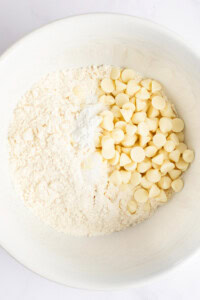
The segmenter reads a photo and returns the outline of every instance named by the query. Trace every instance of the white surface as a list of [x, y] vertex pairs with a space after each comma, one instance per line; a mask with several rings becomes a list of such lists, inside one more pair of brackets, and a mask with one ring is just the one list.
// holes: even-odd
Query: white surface
[[[199, 1], [168, 1], [165, 5], [163, 1], [123, 1], [123, 8], [122, 1], [100, 1], [96, 1], [73, 1], [73, 6], [65, 1], [55, 2], [57, 1], [44, 1], [40, 2], [32, 1], [32, 6], [24, 1], [20, 7], [18, 2], [17, 7], [13, 7], [14, 3], [13, 1], [1, 3], [0, 20], [0, 31], [0, 36], [4, 38], [0, 46], [2, 51], [15, 40], [27, 32], [52, 20], [69, 15], [90, 11], [111, 11], [128, 13], [149, 18], [167, 26], [181, 34], [199, 48], [198, 29], [200, 22], [198, 18], [200, 10], [200, 5]], [[193, 299], [197, 299], [200, 294], [198, 290], [200, 259], [194, 258], [187, 263], [179, 267], [175, 270], [171, 272], [163, 278], [147, 284], [142, 288], [138, 288], [120, 292], [91, 292], [74, 290], [51, 283], [25, 270], [8, 256], [7, 257], [2, 249], [0, 275], [1, 281], [0, 296], [4, 299], [42, 299], [46, 298], [51, 299], [64, 299], [69, 296], [72, 299], [87, 298], [92, 297], [97, 299], [108, 298], [119, 299], [123, 297], [130, 299], [188, 299], [191, 294]], [[6, 30], [6, 35], [3, 31]]]

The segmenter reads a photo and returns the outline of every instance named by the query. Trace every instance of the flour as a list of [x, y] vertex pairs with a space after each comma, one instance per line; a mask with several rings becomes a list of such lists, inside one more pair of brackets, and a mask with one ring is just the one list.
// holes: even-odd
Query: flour
[[[95, 135], [97, 135], [98, 130], [98, 126], [99, 126], [101, 122], [101, 118], [96, 115], [101, 111], [102, 111], [103, 106], [100, 104], [91, 104], [81, 110], [80, 114], [79, 114], [75, 123], [75, 127], [71, 134], [74, 142], [76, 144], [82, 149], [84, 149], [94, 151], [94, 145]], [[97, 101], [96, 98], [95, 101]]]
[[[48, 75], [23, 96], [15, 110], [8, 134], [8, 138], [10, 149], [10, 163], [16, 187], [25, 203], [39, 218], [57, 230], [66, 233], [74, 235], [97, 235], [110, 233], [114, 231], [118, 231], [142, 221], [150, 215], [145, 211], [143, 203], [139, 204], [136, 214], [132, 215], [127, 211], [127, 202], [131, 199], [133, 192], [128, 184], [119, 188], [109, 183], [107, 165], [98, 153], [94, 153], [94, 140], [98, 130], [98, 126], [101, 120], [97, 115], [102, 108], [97, 102], [96, 91], [99, 80], [110, 74], [111, 66], [96, 66], [86, 68], [56, 72]], [[151, 207], [156, 208], [156, 202]]]

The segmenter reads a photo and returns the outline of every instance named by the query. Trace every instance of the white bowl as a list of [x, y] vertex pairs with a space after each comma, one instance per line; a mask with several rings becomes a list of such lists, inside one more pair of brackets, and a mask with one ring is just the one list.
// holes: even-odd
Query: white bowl
[[[1, 168], [0, 207], [0, 244], [19, 261], [32, 270], [50, 279], [69, 286], [92, 289], [106, 289], [134, 285], [160, 274], [191, 255], [200, 245], [200, 104], [200, 59], [185, 42], [169, 31], [153, 23], [130, 16], [106, 14], [91, 14], [69, 18], [52, 23], [32, 33], [17, 43], [3, 55], [0, 61], [0, 97], [1, 101], [0, 120], [0, 164]], [[186, 140], [190, 147], [195, 149], [196, 159], [184, 176], [185, 186], [183, 191], [174, 196], [172, 201], [158, 210], [152, 218], [142, 224], [124, 231], [106, 236], [93, 238], [77, 238], [58, 233], [45, 225], [25, 208], [13, 189], [9, 175], [7, 150], [6, 145], [8, 125], [12, 111], [19, 99], [30, 86], [48, 72], [68, 67], [79, 67], [94, 64], [110, 64], [131, 67], [145, 75], [158, 79], [162, 82], [170, 99], [174, 102], [180, 115], [186, 122]]]

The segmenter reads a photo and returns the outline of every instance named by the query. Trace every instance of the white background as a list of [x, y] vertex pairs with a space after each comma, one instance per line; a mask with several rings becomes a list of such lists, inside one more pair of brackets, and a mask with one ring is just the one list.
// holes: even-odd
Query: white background
[[[14, 42], [24, 35], [37, 28], [54, 20], [77, 14], [91, 12], [113, 12], [124, 13], [146, 18], [152, 20], [169, 28], [183, 36], [192, 45], [200, 50], [200, 0], [0, 0], [0, 54]], [[42, 278], [26, 269], [12, 258], [0, 247], [0, 300], [34, 300], [93, 299], [116, 300], [120, 299], [147, 300], [165, 300], [200, 299], [200, 290], [199, 286], [200, 278], [200, 254], [192, 258], [187, 262], [176, 268], [160, 278], [139, 287], [125, 290], [108, 292], [98, 291], [99, 292], [78, 290], [59, 285]]]

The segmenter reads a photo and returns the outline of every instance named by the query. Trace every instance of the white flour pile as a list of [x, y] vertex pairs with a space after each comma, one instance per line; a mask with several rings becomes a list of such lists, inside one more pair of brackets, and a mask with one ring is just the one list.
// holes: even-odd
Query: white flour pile
[[[100, 120], [97, 114], [103, 109], [102, 105], [97, 103], [96, 91], [99, 80], [110, 74], [111, 66], [93, 67], [63, 71], [50, 74], [36, 85], [22, 98], [14, 112], [14, 116], [9, 130], [10, 160], [13, 171], [15, 183], [26, 205], [43, 221], [59, 231], [75, 235], [94, 235], [105, 234], [117, 231], [142, 221], [149, 216], [149, 210], [145, 210], [145, 204], [140, 203], [136, 213], [132, 215], [127, 211], [127, 202], [132, 198], [132, 190], [119, 188], [108, 182], [107, 167], [98, 153], [94, 153], [95, 148], [94, 143]], [[157, 202], [152, 208], [156, 208]]]

